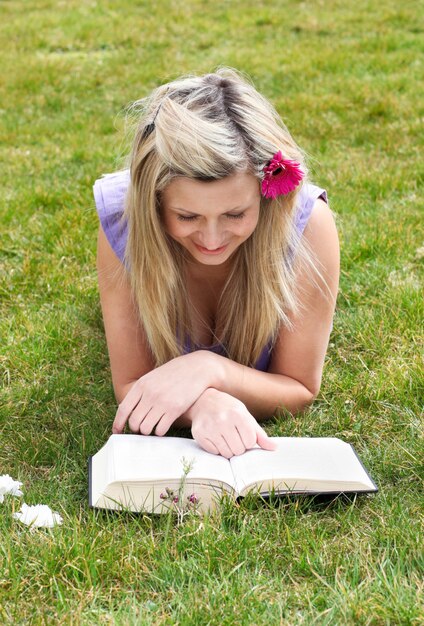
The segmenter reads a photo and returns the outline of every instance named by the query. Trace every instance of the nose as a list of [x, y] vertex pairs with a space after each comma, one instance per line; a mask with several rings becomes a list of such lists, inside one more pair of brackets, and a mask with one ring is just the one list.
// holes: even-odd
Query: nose
[[207, 249], [212, 250], [220, 247], [224, 244], [223, 229], [219, 224], [217, 220], [211, 220], [204, 224], [200, 231], [200, 244]]

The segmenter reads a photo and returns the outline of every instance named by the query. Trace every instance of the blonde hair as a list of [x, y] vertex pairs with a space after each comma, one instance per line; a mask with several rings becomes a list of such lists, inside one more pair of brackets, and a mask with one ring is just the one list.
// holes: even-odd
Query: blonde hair
[[[220, 68], [216, 72], [202, 76], [186, 76], [159, 87], [148, 97], [134, 103], [130, 111], [138, 116], [138, 122], [129, 162], [131, 179], [124, 216], [128, 223], [128, 236], [126, 255], [133, 294], [154, 360], [158, 366], [183, 353], [188, 343], [193, 347], [190, 329], [194, 313], [190, 306], [185, 279], [187, 256], [185, 249], [167, 235], [161, 222], [161, 193], [174, 177], [185, 177], [207, 181], [220, 179], [238, 172], [250, 172], [260, 180], [263, 167], [276, 151], [281, 150], [284, 157], [298, 161], [306, 175], [307, 170], [303, 153], [294, 141], [274, 108], [240, 73], [228, 68]], [[314, 266], [297, 235], [294, 216], [300, 185], [295, 191], [274, 200], [261, 198], [259, 221], [253, 234], [237, 249], [232, 258], [232, 267], [218, 303], [215, 327], [222, 329], [216, 340], [223, 344], [229, 358], [242, 364], [253, 366], [267, 342], [275, 340], [280, 325], [290, 326], [290, 314], [297, 311], [293, 264], [294, 256]]]

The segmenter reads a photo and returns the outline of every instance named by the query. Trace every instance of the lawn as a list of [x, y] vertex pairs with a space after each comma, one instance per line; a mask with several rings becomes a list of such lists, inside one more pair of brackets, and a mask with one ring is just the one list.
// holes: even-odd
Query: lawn
[[[155, 3], [146, 1], [6, 0], [0, 3], [0, 166], [1, 272], [0, 295], [0, 472], [23, 482], [24, 498], [7, 497], [0, 507], [0, 622], [6, 624], [141, 624], [224, 625], [281, 624], [414, 625], [424, 624], [422, 363], [423, 169], [423, 21], [419, 1], [297, 2], [194, 0]], [[207, 73], [222, 64], [244, 71], [277, 108], [298, 143], [308, 152], [313, 181], [327, 189], [340, 232], [342, 263], [340, 292], [320, 395], [305, 414], [274, 419], [265, 426], [272, 436], [339, 436], [354, 445], [378, 485], [379, 494], [322, 505], [310, 499], [274, 502], [267, 506], [253, 497], [236, 506], [224, 501], [215, 513], [202, 517], [190, 514], [181, 525], [171, 516], [148, 516], [89, 510], [87, 492], [87, 457], [97, 451], [110, 434], [115, 407], [98, 294], [95, 267], [97, 220], [91, 188], [96, 177], [119, 168], [126, 150], [124, 108], [159, 84], [185, 73]], [[31, 532], [11, 516], [24, 502], [47, 504], [64, 518], [62, 526]]]

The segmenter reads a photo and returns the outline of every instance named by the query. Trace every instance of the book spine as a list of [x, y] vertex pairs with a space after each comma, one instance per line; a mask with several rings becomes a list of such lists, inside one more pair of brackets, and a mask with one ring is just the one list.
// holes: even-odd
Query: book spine
[[91, 508], [95, 508], [93, 507], [92, 498], [92, 456], [88, 456], [88, 493], [89, 507]]

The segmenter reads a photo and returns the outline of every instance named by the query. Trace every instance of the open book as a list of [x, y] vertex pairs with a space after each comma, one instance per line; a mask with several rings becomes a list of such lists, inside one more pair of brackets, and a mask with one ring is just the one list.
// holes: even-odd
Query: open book
[[276, 451], [267, 451], [257, 447], [229, 459], [206, 452], [192, 439], [124, 434], [111, 436], [104, 446], [94, 455], [89, 458], [89, 505], [95, 508], [124, 509], [136, 512], [162, 513], [167, 511], [176, 497], [180, 507], [194, 502], [199, 510], [206, 510], [214, 507], [225, 492], [236, 498], [253, 491], [265, 496], [270, 494], [305, 493], [311, 494], [376, 492], [377, 488], [360, 461], [351, 445], [336, 438], [304, 438], [276, 437], [277, 447]]

